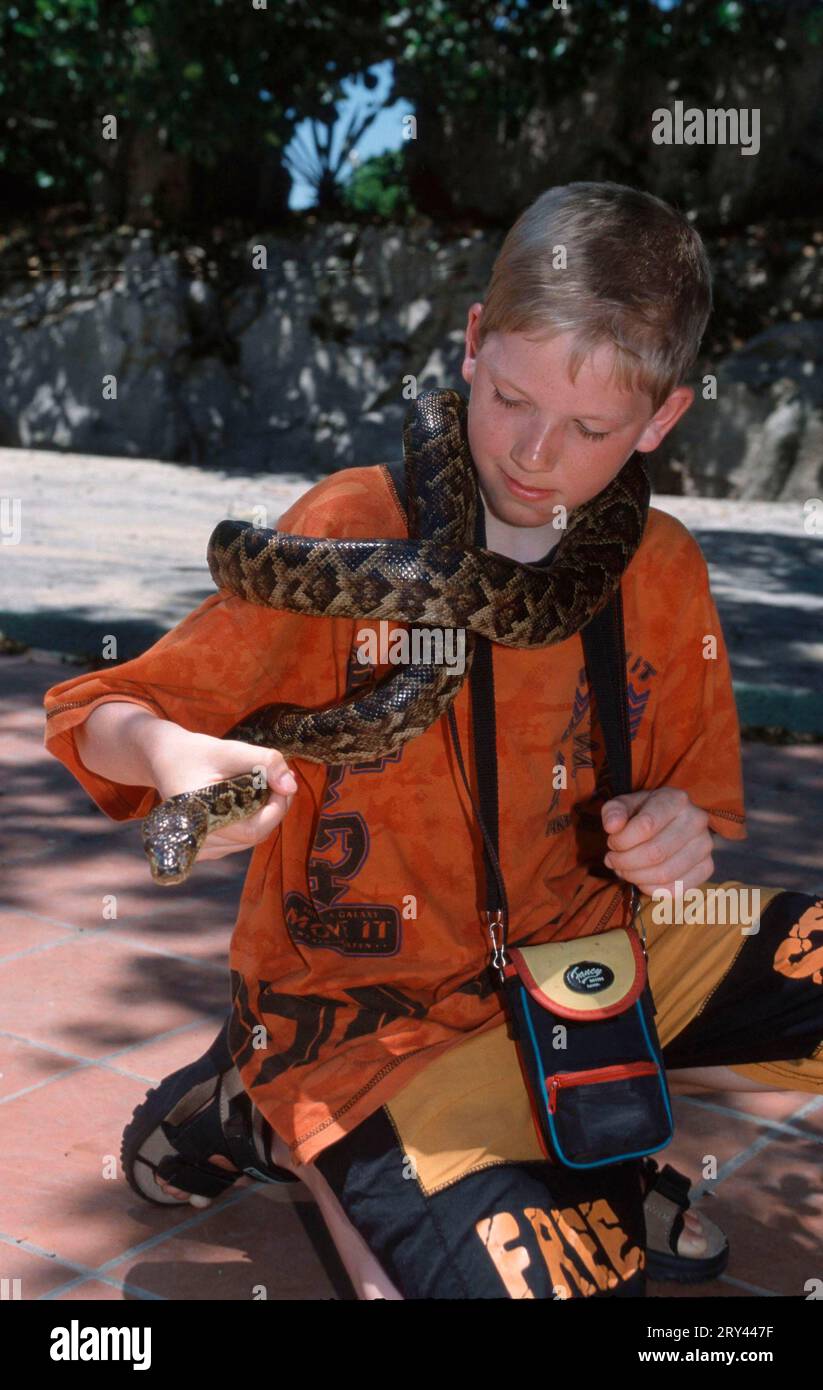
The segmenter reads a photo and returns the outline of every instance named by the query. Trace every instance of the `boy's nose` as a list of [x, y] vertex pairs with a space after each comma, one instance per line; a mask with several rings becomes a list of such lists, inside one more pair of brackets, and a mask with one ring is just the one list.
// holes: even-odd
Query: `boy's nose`
[[545, 479], [553, 476], [556, 470], [557, 461], [561, 455], [559, 436], [559, 427], [552, 431], [547, 425], [521, 437], [512, 448], [510, 455], [511, 460], [522, 474], [535, 475], [543, 475]]
[[542, 455], [529, 457], [523, 454], [516, 455], [514, 450], [510, 456], [512, 475], [527, 486], [541, 487], [548, 487], [552, 485], [557, 475], [556, 454], [549, 457]]

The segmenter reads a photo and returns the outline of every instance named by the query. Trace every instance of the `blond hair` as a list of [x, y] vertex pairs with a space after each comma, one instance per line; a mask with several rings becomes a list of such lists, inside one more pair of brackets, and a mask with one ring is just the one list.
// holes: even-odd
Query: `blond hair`
[[[590, 350], [607, 342], [615, 349], [614, 370], [620, 389], [637, 389], [649, 396], [655, 413], [675, 387], [683, 381], [695, 359], [712, 305], [711, 271], [703, 240], [683, 215], [654, 195], [612, 182], [580, 182], [552, 187], [537, 198], [521, 215], [509, 231], [494, 264], [478, 326], [478, 346], [494, 331], [523, 333], [542, 341], [572, 330], [575, 339], [568, 363], [572, 381]], [[558, 247], [565, 248], [565, 268], [557, 267]]]

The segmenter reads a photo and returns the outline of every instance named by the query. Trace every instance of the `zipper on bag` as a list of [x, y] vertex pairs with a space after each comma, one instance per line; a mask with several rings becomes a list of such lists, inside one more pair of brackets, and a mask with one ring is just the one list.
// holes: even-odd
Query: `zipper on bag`
[[601, 1068], [585, 1070], [575, 1073], [556, 1074], [548, 1078], [548, 1108], [550, 1113], [555, 1114], [557, 1105], [557, 1095], [560, 1088], [586, 1084], [626, 1079], [636, 1076], [657, 1074], [659, 1069], [655, 1062], [639, 1062], [630, 1064], [616, 1064]]

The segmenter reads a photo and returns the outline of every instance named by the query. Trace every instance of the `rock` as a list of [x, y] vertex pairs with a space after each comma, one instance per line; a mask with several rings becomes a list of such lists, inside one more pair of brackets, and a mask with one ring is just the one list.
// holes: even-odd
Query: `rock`
[[[202, 245], [157, 251], [153, 231], [81, 243], [80, 268], [70, 280], [12, 281], [0, 301], [0, 445], [162, 460], [315, 476], [353, 463], [374, 464], [399, 455], [410, 379], [420, 388], [449, 384], [466, 391], [460, 374], [467, 309], [484, 294], [501, 236], [470, 228], [462, 235], [440, 230], [420, 216], [404, 227], [388, 228], [368, 224], [316, 223], [302, 237], [284, 233], [250, 236], [231, 250], [222, 279]], [[733, 324], [750, 342], [723, 360], [705, 361], [693, 380], [699, 398], [648, 462], [657, 491], [687, 495], [802, 498], [820, 493], [821, 394], [823, 383], [820, 321], [781, 323], [752, 337], [746, 325], [762, 323], [777, 303], [787, 317], [819, 303], [822, 247], [799, 229], [783, 238], [755, 227], [739, 238], [722, 237], [717, 248], [718, 301], [741, 306]], [[717, 372], [719, 400], [704, 401], [698, 391], [704, 370]], [[116, 378], [117, 398], [104, 398], [105, 377]]]
[[701, 373], [689, 382], [696, 391], [694, 404], [649, 459], [652, 482], [658, 492], [696, 496], [798, 500], [823, 494], [823, 321], [778, 324], [762, 332], [724, 360], [717, 369], [717, 399], [704, 399]]

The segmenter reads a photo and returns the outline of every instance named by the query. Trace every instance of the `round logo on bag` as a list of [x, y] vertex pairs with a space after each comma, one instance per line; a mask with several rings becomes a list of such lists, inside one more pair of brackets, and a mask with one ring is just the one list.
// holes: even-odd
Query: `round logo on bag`
[[608, 966], [602, 963], [587, 961], [580, 961], [568, 967], [564, 974], [563, 978], [568, 988], [575, 992], [588, 994], [602, 991], [608, 988], [614, 981], [614, 973]]

